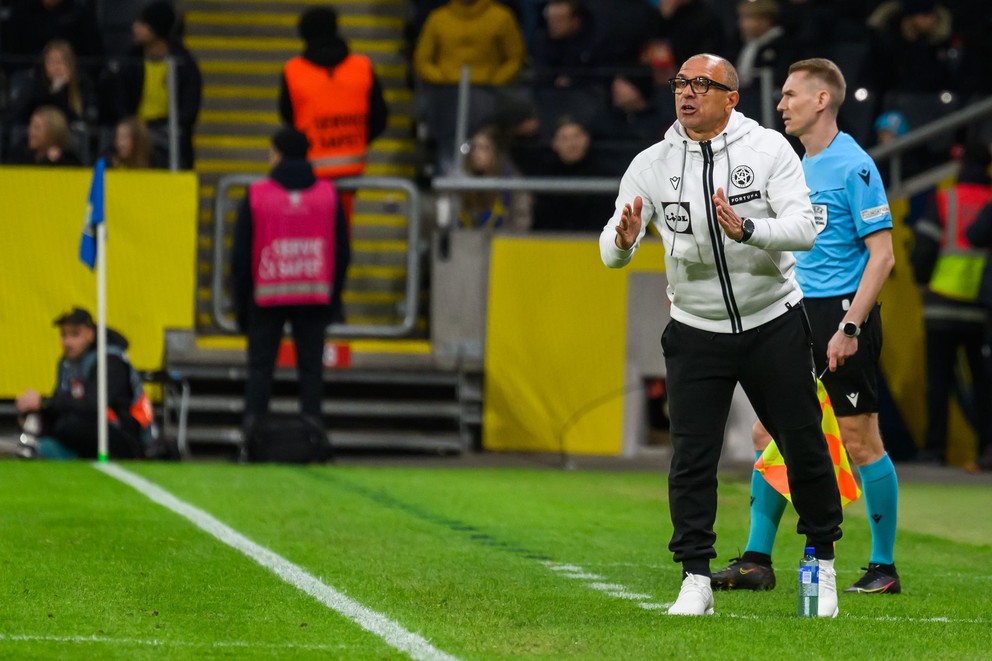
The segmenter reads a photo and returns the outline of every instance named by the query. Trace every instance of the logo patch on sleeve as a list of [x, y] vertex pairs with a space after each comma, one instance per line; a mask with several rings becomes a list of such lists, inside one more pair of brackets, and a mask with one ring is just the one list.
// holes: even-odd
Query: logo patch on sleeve
[[877, 222], [890, 214], [890, 207], [886, 204], [867, 209], [861, 211], [861, 218], [864, 222], [869, 223]]
[[688, 202], [663, 202], [663, 215], [668, 229], [677, 234], [691, 234], [691, 223]]
[[760, 191], [751, 191], [737, 195], [729, 196], [728, 200], [731, 205], [736, 205], [756, 199], [760, 199], [761, 195]]

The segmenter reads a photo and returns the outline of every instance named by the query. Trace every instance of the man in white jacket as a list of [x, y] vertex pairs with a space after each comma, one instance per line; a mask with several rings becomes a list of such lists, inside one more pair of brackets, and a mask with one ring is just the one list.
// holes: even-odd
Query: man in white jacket
[[778, 442], [789, 468], [790, 489], [799, 518], [797, 529], [820, 561], [818, 615], [833, 618], [838, 613], [833, 546], [841, 536], [842, 511], [833, 467], [823, 434], [811, 350], [811, 338], [791, 251], [809, 250], [816, 237], [813, 211], [799, 158], [783, 137], [736, 112], [738, 80], [734, 66], [721, 57], [703, 54], [688, 59], [670, 84], [675, 96], [677, 120], [661, 140], [636, 156], [621, 180], [616, 210], [600, 236], [601, 258], [611, 268], [626, 266], [652, 222], [663, 238], [672, 320], [661, 335], [668, 381], [673, 455], [668, 484], [673, 533], [669, 548], [683, 568], [682, 589], [669, 613], [683, 615], [712, 614], [713, 604], [709, 562], [716, 557], [714, 525], [717, 503], [717, 471], [726, 421], [735, 387], [740, 382], [758, 416]]

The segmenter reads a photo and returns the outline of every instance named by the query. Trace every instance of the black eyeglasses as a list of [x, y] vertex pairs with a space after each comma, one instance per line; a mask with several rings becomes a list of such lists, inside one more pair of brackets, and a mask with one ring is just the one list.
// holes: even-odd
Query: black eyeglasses
[[705, 77], [700, 76], [690, 79], [679, 77], [673, 78], [668, 81], [671, 91], [676, 94], [681, 94], [687, 85], [691, 87], [692, 91], [697, 94], [705, 94], [712, 87], [728, 92], [733, 91], [730, 87], [712, 80]]

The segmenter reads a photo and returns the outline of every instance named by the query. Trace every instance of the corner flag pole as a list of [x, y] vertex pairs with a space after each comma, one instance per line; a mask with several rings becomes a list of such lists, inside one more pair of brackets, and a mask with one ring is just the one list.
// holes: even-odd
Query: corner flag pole
[[107, 376], [106, 313], [106, 224], [102, 222], [96, 226], [97, 254], [97, 347], [98, 425], [98, 462], [104, 462], [108, 461], [108, 421], [106, 413], [108, 409]]
[[99, 462], [106, 462], [108, 458], [108, 421], [106, 416], [108, 401], [107, 389], [106, 316], [106, 257], [105, 250], [106, 242], [104, 177], [106, 164], [105, 159], [100, 158], [95, 163], [87, 201], [86, 216], [80, 243], [79, 254], [80, 259], [91, 271], [95, 269], [97, 273], [97, 388], [98, 409], [97, 413], [98, 439], [97, 456]]

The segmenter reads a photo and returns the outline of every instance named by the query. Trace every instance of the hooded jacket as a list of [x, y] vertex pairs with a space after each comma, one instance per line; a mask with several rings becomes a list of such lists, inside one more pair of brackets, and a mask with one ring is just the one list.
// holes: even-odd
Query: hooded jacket
[[[779, 317], [802, 300], [803, 294], [794, 277], [795, 260], [790, 251], [810, 249], [816, 238], [813, 211], [799, 158], [783, 136], [734, 111], [722, 133], [711, 140], [699, 142], [690, 139], [677, 121], [667, 130], [664, 139], [636, 155], [622, 178], [614, 214], [600, 235], [601, 260], [612, 269], [628, 264], [651, 223], [660, 234], [665, 246], [665, 261], [672, 318], [701, 330], [725, 333], [740, 333]], [[721, 187], [737, 214], [754, 222], [754, 233], [746, 243], [738, 243], [726, 236], [717, 221], [712, 196]], [[624, 252], [615, 245], [616, 229], [625, 203], [632, 203], [637, 195], [643, 199], [641, 234], [633, 246]]]
[[[98, 408], [98, 396], [96, 360], [97, 347], [95, 342], [76, 361], [63, 357], [58, 362], [55, 389], [51, 397], [43, 401], [42, 414], [45, 429], [49, 432], [55, 427], [60, 419], [75, 417], [82, 419], [95, 419]], [[138, 425], [129, 411], [134, 395], [130, 377], [131, 368], [125, 357], [129, 341], [116, 330], [107, 328], [107, 384], [108, 406], [116, 415], [125, 433], [136, 439], [139, 431]]]

